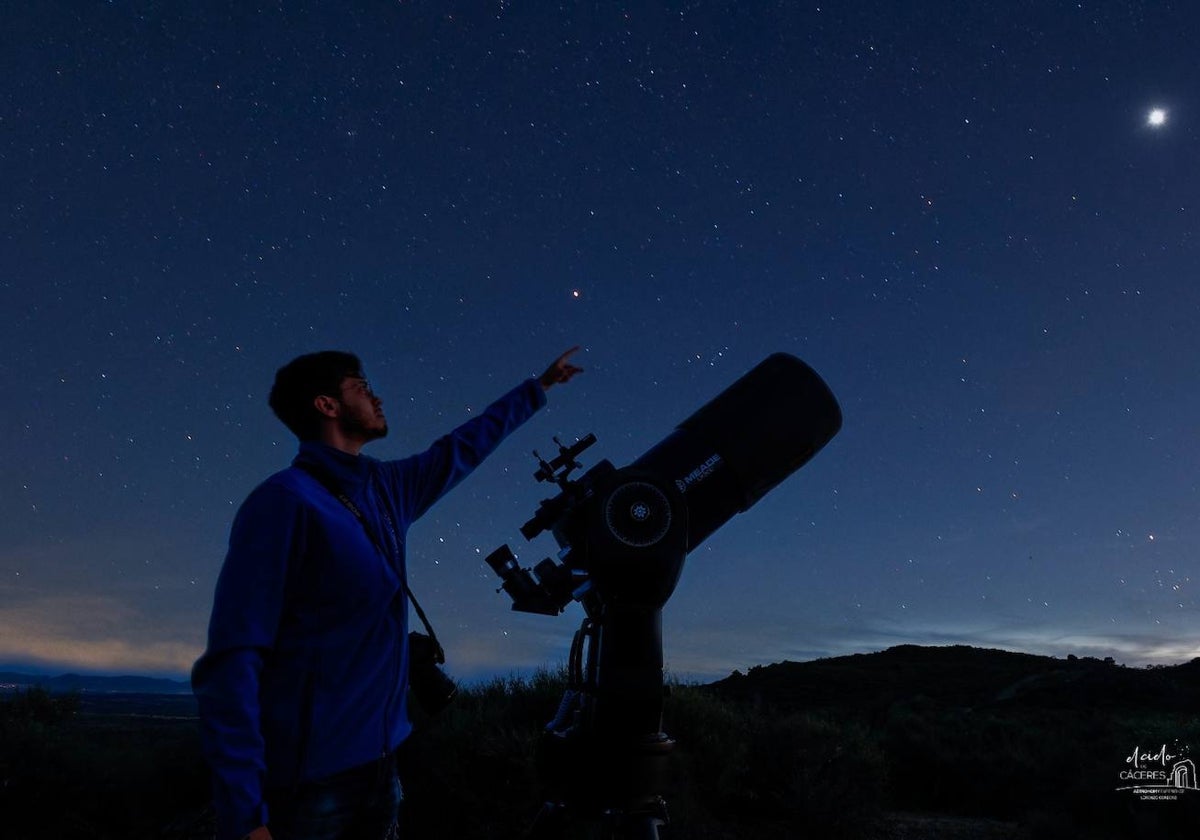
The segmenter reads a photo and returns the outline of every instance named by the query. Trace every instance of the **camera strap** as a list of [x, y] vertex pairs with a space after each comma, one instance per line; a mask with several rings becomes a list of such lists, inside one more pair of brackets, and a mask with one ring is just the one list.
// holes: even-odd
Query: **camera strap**
[[[376, 549], [385, 560], [390, 562], [390, 555], [369, 525], [363, 513], [345, 493], [333, 478], [324, 471], [312, 464], [297, 464], [297, 466], [317, 480], [327, 491], [341, 502], [355, 517], [363, 528], [366, 535]], [[439, 664], [445, 663], [444, 651], [431, 624], [408, 584], [406, 574], [403, 583], [404, 589], [418, 616], [428, 633], [433, 644], [435, 661]], [[384, 514], [394, 531], [394, 525], [385, 511]]]

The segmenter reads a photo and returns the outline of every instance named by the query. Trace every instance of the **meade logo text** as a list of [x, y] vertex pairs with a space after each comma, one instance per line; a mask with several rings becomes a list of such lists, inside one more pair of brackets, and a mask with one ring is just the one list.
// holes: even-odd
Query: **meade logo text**
[[681, 492], [686, 493], [689, 487], [705, 478], [713, 472], [717, 465], [721, 462], [721, 458], [719, 454], [714, 454], [681, 479], [676, 479], [675, 483], [677, 488]]

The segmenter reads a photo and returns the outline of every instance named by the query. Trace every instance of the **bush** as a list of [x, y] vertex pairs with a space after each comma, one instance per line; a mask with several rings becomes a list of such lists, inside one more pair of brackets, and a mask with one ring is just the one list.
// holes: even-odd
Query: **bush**
[[[664, 728], [676, 741], [665, 791], [672, 827], [662, 835], [698, 840], [729, 840], [765, 836], [870, 837], [883, 808], [1019, 820], [1034, 840], [1077, 837], [1100, 840], [1142, 836], [1183, 836], [1180, 831], [1200, 823], [1200, 801], [1139, 803], [1117, 792], [1117, 774], [1134, 744], [1200, 744], [1200, 719], [1193, 715], [992, 707], [969, 708], [913, 697], [867, 715], [861, 709], [772, 711], [762, 703], [724, 699], [707, 687], [676, 685], [665, 705]], [[208, 773], [201, 761], [196, 721], [157, 716], [151, 707], [99, 715], [75, 698], [28, 691], [0, 703], [0, 804], [5, 838], [115, 838], [139, 834], [191, 838], [211, 836], [211, 817], [200, 814], [209, 797]], [[545, 724], [554, 716], [567, 683], [563, 672], [541, 672], [528, 679], [500, 679], [465, 690], [439, 718], [428, 720], [414, 710], [416, 728], [400, 759], [406, 796], [404, 836], [495, 840], [525, 835], [545, 796], [536, 761]], [[602, 824], [584, 821], [563, 837], [604, 837]]]
[[404, 813], [407, 835], [417, 837], [506, 838], [522, 835], [541, 803], [534, 762], [538, 737], [558, 706], [566, 682], [564, 673], [544, 671], [529, 679], [501, 678], [462, 692], [442, 715], [430, 721], [413, 708], [415, 730], [401, 753], [401, 772], [406, 794]]
[[99, 840], [154, 832], [179, 812], [207, 799], [207, 776], [200, 758], [195, 721], [88, 717], [81, 713], [78, 695], [52, 695], [40, 689], [21, 693], [0, 705], [0, 812], [4, 818], [4, 837], [14, 840], [51, 837]]
[[19, 690], [0, 703], [0, 722], [53, 725], [72, 718], [78, 713], [80, 706], [80, 695], [76, 692], [59, 695], [53, 694], [41, 686], [31, 686], [24, 690]]
[[[861, 726], [814, 715], [768, 716], [718, 698], [698, 687], [676, 686], [666, 704], [665, 730], [678, 742], [671, 756], [671, 781], [665, 793], [673, 835], [706, 840], [760, 836], [764, 830], [794, 836], [807, 832], [830, 838], [857, 836], [879, 811], [885, 786], [884, 760]], [[543, 672], [528, 680], [502, 679], [465, 691], [439, 719], [421, 721], [402, 754], [402, 777], [406, 788], [405, 836], [449, 836], [486, 839], [522, 836], [543, 804], [535, 760], [544, 725], [553, 717], [566, 684], [563, 673]], [[602, 825], [576, 821], [572, 836], [601, 836]]]
[[723, 828], [718, 836], [757, 836], [766, 830], [793, 836], [807, 834], [832, 838], [859, 836], [879, 815], [886, 787], [886, 769], [882, 754], [862, 725], [826, 714], [776, 714], [764, 709], [728, 703], [697, 687], [677, 687], [668, 706], [668, 731], [676, 738], [684, 783], [680, 798], [681, 834], [690, 837], [704, 824], [715, 823]]

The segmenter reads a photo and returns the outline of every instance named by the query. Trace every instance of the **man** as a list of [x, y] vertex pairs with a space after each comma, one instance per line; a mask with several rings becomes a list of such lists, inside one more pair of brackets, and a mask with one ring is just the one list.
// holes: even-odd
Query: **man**
[[386, 417], [355, 356], [330, 350], [299, 357], [278, 371], [270, 397], [271, 408], [301, 442], [293, 465], [259, 484], [238, 511], [216, 589], [206, 651], [193, 667], [192, 685], [199, 702], [205, 756], [213, 769], [218, 840], [303, 840], [395, 837], [400, 794], [393, 753], [411, 731], [406, 704], [408, 673], [408, 605], [404, 543], [407, 527], [479, 464], [513, 430], [545, 404], [545, 391], [582, 371], [570, 362], [571, 348], [536, 379], [527, 380], [420, 454], [396, 461], [379, 461], [359, 453], [365, 444], [388, 434]]

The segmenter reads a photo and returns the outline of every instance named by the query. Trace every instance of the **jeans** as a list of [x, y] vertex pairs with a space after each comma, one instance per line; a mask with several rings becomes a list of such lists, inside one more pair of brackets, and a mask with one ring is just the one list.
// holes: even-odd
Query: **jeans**
[[291, 790], [276, 791], [268, 797], [269, 827], [273, 840], [399, 840], [398, 819], [402, 793], [393, 758], [389, 757], [318, 780], [302, 784]]

